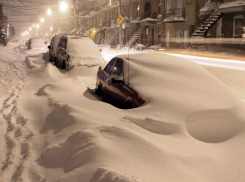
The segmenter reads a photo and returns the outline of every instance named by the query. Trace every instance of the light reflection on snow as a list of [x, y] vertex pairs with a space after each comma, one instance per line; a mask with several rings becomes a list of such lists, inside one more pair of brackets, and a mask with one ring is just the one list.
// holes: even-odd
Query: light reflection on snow
[[241, 70], [245, 70], [245, 62], [236, 60], [231, 60], [223, 59], [211, 58], [203, 57], [193, 56], [178, 54], [167, 53], [165, 54], [170, 55], [185, 58], [189, 60], [197, 63], [202, 65], [209, 66], [219, 67], [233, 69]]

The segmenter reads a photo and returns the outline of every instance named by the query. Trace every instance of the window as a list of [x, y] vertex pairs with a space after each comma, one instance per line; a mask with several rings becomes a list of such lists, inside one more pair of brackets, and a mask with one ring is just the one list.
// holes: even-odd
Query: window
[[158, 14], [161, 14], [161, 10], [162, 0], [159, 0], [158, 9]]
[[167, 11], [171, 11], [172, 5], [172, 0], [167, 0], [167, 6], [166, 4], [167, 8]]
[[148, 1], [145, 5], [144, 10], [145, 18], [147, 18], [151, 16], [151, 5]]
[[66, 49], [66, 39], [61, 39], [59, 45], [61, 47], [65, 49]]
[[108, 63], [108, 64], [104, 70], [106, 73], [110, 75], [111, 73], [111, 71], [115, 61], [115, 59], [114, 59], [109, 62], [111, 63]]
[[119, 76], [123, 74], [123, 61], [121, 59], [117, 59], [114, 67], [113, 68], [113, 73], [111, 74], [115, 75], [118, 75]]

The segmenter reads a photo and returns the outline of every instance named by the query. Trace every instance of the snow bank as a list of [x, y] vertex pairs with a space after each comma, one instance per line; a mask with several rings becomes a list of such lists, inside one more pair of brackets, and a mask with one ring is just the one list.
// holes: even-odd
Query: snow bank
[[[200, 66], [186, 60], [157, 53], [130, 55], [130, 67], [129, 71], [130, 85], [135, 88], [146, 101], [142, 107], [130, 110], [121, 110], [98, 100], [86, 87], [94, 87], [97, 67], [76, 67], [68, 73], [58, 69], [52, 64], [42, 60], [43, 54], [26, 57], [26, 62], [18, 61], [24, 59], [24, 54], [18, 53], [18, 60], [15, 51], [8, 48], [9, 54], [1, 54], [7, 59], [17, 59], [8, 63], [0, 60], [1, 69], [1, 94], [5, 96], [0, 98], [0, 103], [3, 107], [3, 112], [0, 113], [2, 133], [1, 142], [1, 151], [4, 167], [1, 178], [5, 181], [86, 182], [159, 182], [166, 181], [177, 182], [186, 181], [190, 182], [245, 181], [244, 172], [245, 129], [244, 124], [245, 118], [244, 109], [244, 103], [216, 78]], [[104, 52], [108, 57], [119, 53], [118, 51]], [[123, 59], [129, 56], [121, 55]], [[127, 73], [124, 80], [127, 81]]]
[[[70, 78], [62, 79], [40, 88], [36, 93], [36, 97], [47, 98], [49, 103], [54, 109], [48, 114], [42, 127], [40, 133], [49, 139], [37, 161], [39, 166], [49, 174], [46, 181], [55, 181], [64, 182], [68, 181], [115, 182], [162, 182], [163, 179], [167, 181], [204, 181], [217, 181], [244, 180], [243, 168], [237, 167], [245, 164], [241, 159], [245, 157], [244, 148], [241, 144], [245, 138], [244, 127], [245, 116], [244, 111], [244, 103], [231, 92], [225, 85], [199, 65], [186, 60], [171, 56], [154, 53], [147, 54], [140, 54], [130, 55], [130, 63], [129, 74], [130, 86], [136, 89], [147, 102], [142, 107], [131, 110], [121, 110], [100, 101], [89, 92], [87, 88], [95, 85], [95, 78], [86, 76], [89, 71], [82, 76], [72, 77], [72, 75], [78, 74], [79, 67], [75, 67], [73, 72], [67, 74]], [[122, 55], [121, 58], [126, 59], [128, 55]], [[45, 69], [45, 74], [50, 74], [49, 70]], [[126, 73], [124, 81], [128, 80]], [[94, 69], [92, 73], [97, 74]]]

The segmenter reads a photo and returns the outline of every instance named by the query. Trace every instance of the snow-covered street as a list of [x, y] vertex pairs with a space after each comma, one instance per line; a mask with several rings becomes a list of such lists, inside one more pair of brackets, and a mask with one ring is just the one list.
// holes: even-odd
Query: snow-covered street
[[[87, 87], [95, 87], [95, 80], [98, 66], [90, 67], [78, 66], [67, 72], [56, 67], [48, 61], [47, 50], [28, 50], [26, 46], [18, 43], [9, 43], [7, 47], [0, 46], [0, 151], [0, 182], [145, 182], [161, 182], [165, 181], [178, 182], [218, 182], [245, 181], [244, 171], [245, 165], [245, 115], [244, 111], [245, 107], [245, 66], [243, 62], [221, 60], [178, 55], [173, 56], [161, 54], [172, 60], [163, 60], [165, 70], [160, 70], [155, 64], [151, 67], [147, 65], [139, 67], [141, 72], [152, 73], [154, 80], [147, 80], [145, 84], [136, 85], [148, 90], [138, 90], [145, 98], [146, 102], [142, 107], [128, 110], [119, 109], [107, 103], [100, 101], [89, 91]], [[128, 54], [127, 50], [120, 51], [104, 49], [102, 54], [106, 62], [118, 54]], [[183, 57], [191, 61], [178, 62], [178, 57]], [[160, 74], [165, 80], [158, 80]], [[139, 52], [130, 50], [130, 54]], [[154, 57], [151, 61], [155, 63]]]

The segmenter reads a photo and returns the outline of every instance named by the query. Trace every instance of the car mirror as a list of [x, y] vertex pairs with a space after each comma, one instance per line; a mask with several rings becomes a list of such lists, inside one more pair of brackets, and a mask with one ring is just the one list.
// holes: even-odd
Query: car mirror
[[51, 46], [48, 46], [48, 49], [51, 49]]

